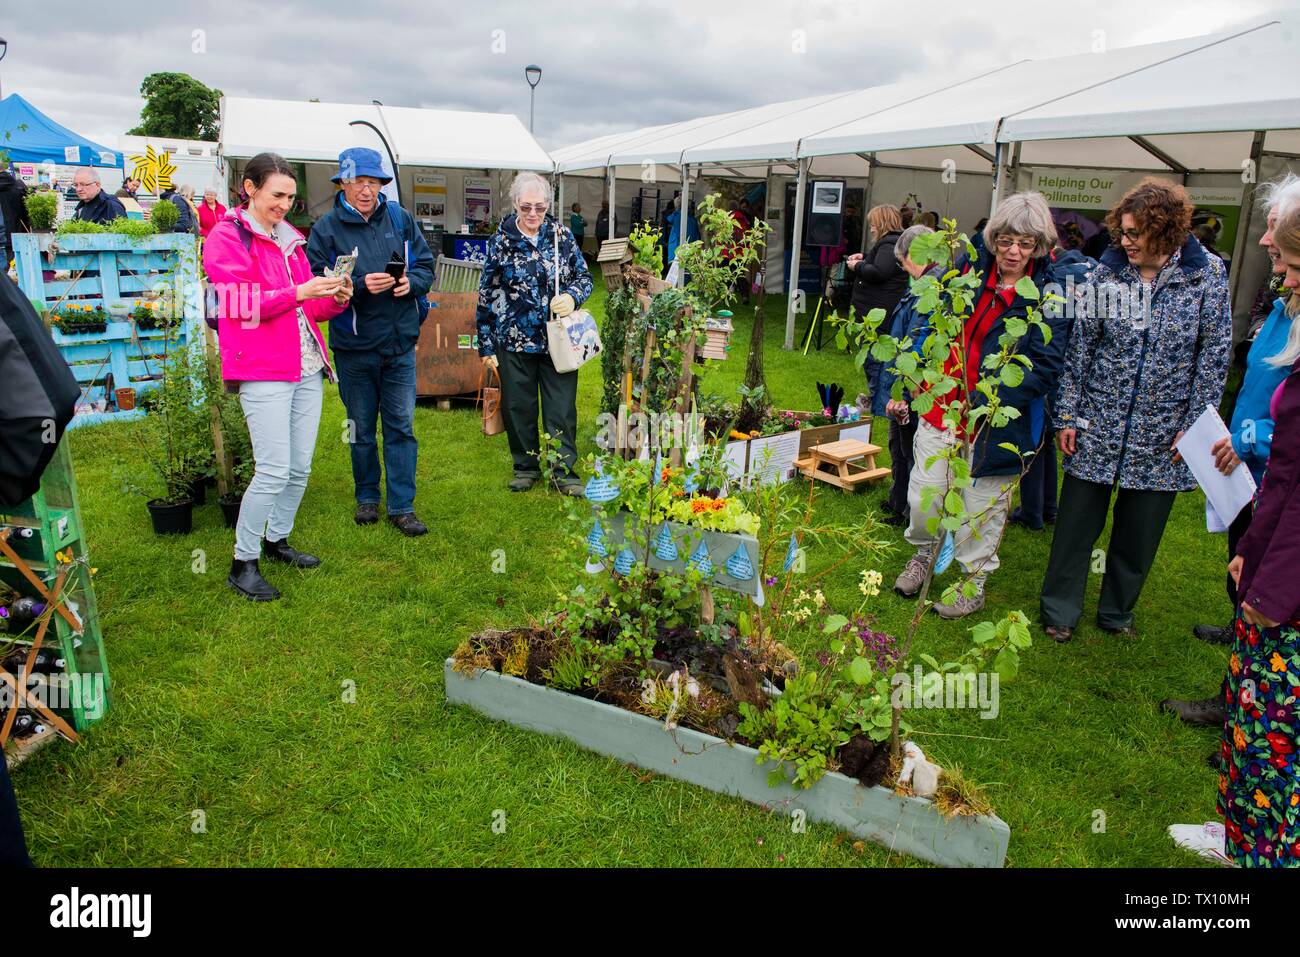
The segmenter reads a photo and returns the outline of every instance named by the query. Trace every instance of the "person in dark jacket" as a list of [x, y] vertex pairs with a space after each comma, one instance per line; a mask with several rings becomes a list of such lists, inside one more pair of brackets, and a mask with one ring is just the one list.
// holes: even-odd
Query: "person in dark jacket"
[[375, 149], [353, 148], [340, 152], [338, 172], [332, 180], [343, 185], [332, 209], [313, 225], [306, 250], [314, 272], [319, 275], [334, 265], [338, 256], [357, 252], [353, 273], [355, 291], [350, 306], [330, 321], [330, 343], [339, 379], [340, 393], [356, 433], [351, 438], [351, 460], [357, 506], [354, 519], [359, 526], [378, 522], [381, 475], [376, 436], [376, 419], [382, 418], [387, 519], [406, 536], [424, 535], [429, 529], [414, 513], [418, 445], [413, 429], [416, 394], [415, 353], [422, 313], [417, 300], [425, 298], [433, 284], [434, 259], [412, 216], [389, 200], [380, 190], [390, 180]]
[[1156, 554], [1178, 492], [1195, 490], [1198, 485], [1174, 445], [1209, 405], [1217, 408], [1223, 391], [1231, 343], [1231, 321], [1226, 274], [1221, 259], [1209, 256], [1189, 232], [1191, 209], [1185, 189], [1177, 184], [1149, 177], [1129, 191], [1107, 217], [1107, 226], [1122, 244], [1105, 252], [1077, 304], [1066, 366], [1060, 383], [1056, 413], [1058, 447], [1066, 457], [1058, 518], [1040, 596], [1040, 615], [1047, 634], [1059, 642], [1069, 641], [1082, 613], [1095, 542], [1104, 531], [1114, 498], [1114, 516], [1097, 613], [1100, 629], [1129, 638], [1135, 637], [1134, 610]]
[[[1049, 255], [1057, 236], [1045, 197], [1034, 191], [1009, 196], [1001, 202], [985, 229], [986, 254], [975, 261], [957, 263], [962, 272], [974, 271], [980, 278], [960, 344], [956, 342], [944, 365], [945, 374], [965, 380], [945, 396], [934, 396], [930, 408], [919, 416], [908, 493], [910, 519], [905, 538], [917, 550], [895, 582], [895, 589], [905, 596], [915, 595], [923, 585], [934, 551], [941, 543], [940, 533], [930, 531], [928, 520], [939, 513], [941, 496], [933, 496], [928, 508], [922, 508], [925, 488], [953, 488], [952, 462], [940, 453], [967, 438], [951, 429], [944, 413], [955, 401], [978, 407], [988, 400], [977, 389], [984, 356], [997, 349], [1011, 319], [1024, 319], [1040, 300], [1051, 275]], [[1029, 361], [1019, 384], [998, 387], [1000, 405], [1020, 413], [999, 427], [980, 427], [968, 451], [972, 484], [960, 490], [968, 515], [978, 518], [953, 532], [954, 558], [977, 587], [974, 595], [959, 594], [951, 603], [941, 602], [933, 607], [942, 618], [958, 619], [984, 608], [984, 580], [1000, 566], [999, 548], [1015, 483], [1041, 444], [1045, 427], [1044, 400], [1056, 388], [1064, 356], [1063, 318], [1039, 311], [1038, 318], [1049, 326], [1050, 335], [1045, 337], [1036, 324], [1019, 336], [1015, 352]], [[1038, 290], [1038, 299], [1027, 298], [1016, 289], [1019, 281], [1029, 278]]]
[[159, 194], [159, 201], [165, 200], [172, 203], [178, 210], [178, 220], [171, 230], [172, 233], [189, 233], [198, 235], [197, 218], [189, 201], [178, 189], [168, 189]]
[[103, 191], [98, 171], [92, 167], [82, 167], [77, 170], [73, 179], [73, 187], [79, 200], [72, 217], [77, 220], [105, 224], [126, 215], [125, 208], [121, 201]]
[[[1275, 424], [1271, 453], [1250, 526], [1238, 545], [1228, 571], [1236, 581], [1239, 603], [1224, 694], [1227, 719], [1223, 726], [1217, 805], [1225, 823], [1225, 852], [1240, 867], [1300, 867], [1300, 715], [1295, 704], [1300, 680], [1300, 525], [1300, 327], [1293, 323], [1284, 349], [1269, 362], [1290, 372], [1269, 404]], [[1284, 288], [1293, 295], [1300, 293], [1300, 207], [1280, 217], [1273, 232], [1285, 271]]]
[[7, 272], [8, 262], [13, 256], [13, 243], [11, 237], [14, 233], [30, 230], [30, 223], [25, 204], [26, 187], [9, 169], [2, 169], [0, 173], [0, 256], [3, 260], [0, 272]]
[[[1054, 394], [1045, 398], [1044, 410], [1049, 438], [1043, 445], [1020, 482], [1020, 505], [1011, 512], [1010, 521], [1033, 531], [1040, 531], [1055, 521], [1057, 510], [1058, 466], [1057, 448], [1049, 435], [1053, 432], [1051, 418], [1056, 398]], [[1051, 256], [1052, 281], [1047, 290], [1061, 299], [1053, 300], [1045, 309], [1062, 311], [1066, 318], [1064, 341], [1068, 344], [1073, 312], [1074, 292], [1086, 282], [1088, 275], [1097, 264], [1075, 249], [1056, 249]]]
[[[478, 349], [485, 367], [499, 370], [502, 389], [502, 406], [514, 471], [509, 487], [512, 492], [528, 491], [540, 476], [538, 431], [539, 393], [543, 426], [549, 435], [559, 438], [561, 463], [553, 480], [563, 494], [581, 496], [583, 487], [576, 474], [577, 388], [578, 372], [557, 373], [549, 353], [546, 325], [551, 315], [568, 316], [592, 294], [593, 281], [571, 231], [547, 215], [551, 194], [550, 185], [535, 172], [517, 175], [509, 190], [515, 213], [504, 218], [489, 244], [480, 282], [477, 317]], [[557, 270], [560, 293], [555, 293]]]
[[[893, 399], [892, 392], [897, 376], [893, 363], [883, 364], [872, 398], [872, 415], [886, 415], [890, 418], [888, 442], [891, 464], [892, 485], [889, 494], [880, 507], [889, 515], [882, 521], [889, 525], [905, 527], [908, 523], [907, 491], [913, 460], [913, 448], [918, 418], [911, 415], [910, 404], [911, 397], [905, 388], [900, 399]], [[892, 314], [888, 334], [896, 340], [912, 339], [912, 350], [920, 358], [929, 327], [928, 316], [917, 309], [917, 297], [909, 291], [899, 301]], [[917, 224], [903, 231], [894, 247], [896, 256], [910, 278], [914, 279], [937, 268], [934, 264], [918, 265], [907, 254], [916, 235], [933, 232], [929, 227]]]
[[[867, 218], [872, 245], [866, 255], [856, 253], [845, 258], [846, 271], [853, 279], [851, 307], [859, 318], [864, 318], [872, 309], [879, 308], [889, 315], [908, 288], [908, 276], [895, 255], [895, 245], [904, 228], [897, 206], [881, 205], [870, 209]], [[884, 415], [885, 398], [878, 387], [883, 364], [878, 360], [869, 357], [864, 365], [874, 415]], [[849, 237], [849, 242], [856, 242], [856, 237]]]

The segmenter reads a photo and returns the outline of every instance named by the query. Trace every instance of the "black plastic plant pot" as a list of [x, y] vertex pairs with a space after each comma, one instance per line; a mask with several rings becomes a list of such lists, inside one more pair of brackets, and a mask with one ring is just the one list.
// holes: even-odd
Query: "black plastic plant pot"
[[180, 534], [189, 534], [192, 530], [192, 516], [193, 502], [187, 499], [178, 503], [168, 503], [155, 499], [147, 503], [155, 535]]
[[218, 499], [225, 527], [232, 529], [236, 528], [242, 502], [242, 495], [240, 496], [223, 496]]

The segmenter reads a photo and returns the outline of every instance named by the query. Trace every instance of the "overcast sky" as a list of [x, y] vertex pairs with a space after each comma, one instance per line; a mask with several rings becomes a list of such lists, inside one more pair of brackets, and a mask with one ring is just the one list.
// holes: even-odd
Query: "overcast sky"
[[1185, 37], [1281, 17], [1300, 17], [1300, 0], [1092, 0], [1088, 2], [792, 2], [761, 0], [680, 3], [603, 0], [596, 2], [353, 2], [285, 0], [102, 4], [3, 0], [0, 29], [9, 51], [0, 66], [0, 92], [17, 92], [74, 131], [109, 146], [138, 121], [140, 80], [150, 72], [182, 71], [230, 95], [445, 108], [514, 113], [527, 123], [529, 94], [522, 67], [537, 62], [545, 71], [537, 93], [536, 134], [545, 148], [568, 145], [601, 134], [783, 100], [886, 83], [929, 72], [986, 68], [1017, 60], [1088, 52], [1097, 43], [1121, 46]]

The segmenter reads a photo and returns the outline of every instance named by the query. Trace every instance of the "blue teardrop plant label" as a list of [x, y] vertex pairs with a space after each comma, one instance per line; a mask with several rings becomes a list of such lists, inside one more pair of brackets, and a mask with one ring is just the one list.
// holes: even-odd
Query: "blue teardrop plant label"
[[711, 576], [714, 566], [709, 554], [708, 548], [702, 539], [699, 544], [692, 554], [689, 562], [690, 566], [698, 570], [703, 576], [707, 577]]
[[786, 572], [790, 572], [795, 563], [798, 550], [798, 542], [795, 534], [792, 534], [785, 558], [783, 569]]
[[604, 530], [600, 523], [596, 522], [593, 527], [587, 538], [590, 553], [593, 557], [602, 558], [608, 555], [608, 548], [606, 544]]
[[625, 547], [617, 554], [614, 565], [614, 571], [621, 575], [626, 575], [631, 572], [636, 562], [636, 558], [633, 552], [629, 548]]
[[742, 542], [725, 564], [725, 568], [728, 574], [740, 581], [747, 581], [754, 577], [754, 566], [748, 554], [746, 545]]
[[665, 522], [656, 538], [655, 543], [655, 553], [657, 557], [666, 562], [672, 562], [678, 559], [678, 548], [671, 535], [668, 525]]
[[619, 487], [608, 477], [601, 475], [593, 475], [586, 484], [584, 493], [587, 500], [599, 504], [610, 502], [617, 498], [620, 493]]

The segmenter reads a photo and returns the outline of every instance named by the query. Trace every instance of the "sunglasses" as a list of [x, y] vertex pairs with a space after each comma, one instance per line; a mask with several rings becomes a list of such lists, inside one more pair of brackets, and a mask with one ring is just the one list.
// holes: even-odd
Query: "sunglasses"
[[548, 202], [538, 204], [520, 204], [517, 208], [526, 215], [535, 214], [541, 215], [545, 213], [549, 206]]

